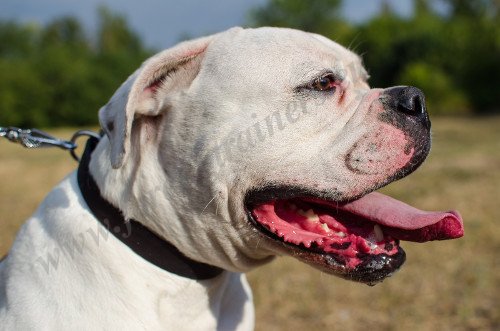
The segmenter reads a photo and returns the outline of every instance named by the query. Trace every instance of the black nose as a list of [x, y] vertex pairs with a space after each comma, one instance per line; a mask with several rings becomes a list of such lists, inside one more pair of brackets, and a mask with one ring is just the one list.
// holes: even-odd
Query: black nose
[[416, 87], [410, 86], [403, 86], [399, 87], [395, 87], [384, 90], [384, 94], [388, 96], [392, 99], [390, 103], [394, 106], [396, 111], [415, 117], [421, 120], [425, 127], [429, 129], [430, 127], [430, 121], [426, 110], [425, 101], [425, 97], [422, 91]]

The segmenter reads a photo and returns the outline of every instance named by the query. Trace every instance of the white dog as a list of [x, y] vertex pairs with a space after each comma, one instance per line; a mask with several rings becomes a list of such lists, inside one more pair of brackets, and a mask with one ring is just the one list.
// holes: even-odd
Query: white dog
[[406, 258], [398, 240], [425, 241], [460, 237], [463, 233], [462, 221], [456, 212], [423, 212], [379, 193], [369, 193], [412, 172], [423, 162], [430, 148], [430, 125], [421, 91], [411, 86], [371, 90], [366, 81], [368, 77], [357, 55], [324, 37], [295, 30], [272, 28], [247, 29], [235, 28], [219, 34], [179, 44], [150, 58], [124, 83], [98, 115], [105, 134], [99, 141], [91, 140], [79, 168], [54, 189], [20, 231], [10, 253], [0, 265], [0, 330], [252, 330], [254, 316], [251, 292], [243, 273], [272, 260], [275, 255], [289, 254], [327, 272], [348, 279], [369, 283], [379, 282], [399, 268]]

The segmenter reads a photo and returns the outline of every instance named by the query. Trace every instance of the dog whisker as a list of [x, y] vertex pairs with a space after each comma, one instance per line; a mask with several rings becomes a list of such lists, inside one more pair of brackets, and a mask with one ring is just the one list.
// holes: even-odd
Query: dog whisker
[[[206, 205], [200, 213], [200, 215], [203, 214], [203, 213], [217, 196], [217, 193]], [[217, 201], [216, 204], [217, 206]], [[216, 212], [217, 214], [217, 211]]]
[[262, 238], [259, 238], [256, 244], [255, 249], [259, 249], [258, 248]]
[[217, 200], [215, 204], [216, 206], [215, 215], [217, 216], [219, 206], [219, 202]]

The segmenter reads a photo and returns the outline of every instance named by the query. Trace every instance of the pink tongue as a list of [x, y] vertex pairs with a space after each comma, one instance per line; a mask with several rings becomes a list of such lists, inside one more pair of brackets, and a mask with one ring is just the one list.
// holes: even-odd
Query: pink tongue
[[373, 192], [359, 199], [344, 205], [342, 209], [383, 226], [383, 232], [401, 240], [421, 242], [436, 240], [452, 239], [462, 237], [464, 233], [463, 222], [461, 217], [456, 211], [444, 212], [432, 212], [422, 211], [390, 197], [377, 192]]

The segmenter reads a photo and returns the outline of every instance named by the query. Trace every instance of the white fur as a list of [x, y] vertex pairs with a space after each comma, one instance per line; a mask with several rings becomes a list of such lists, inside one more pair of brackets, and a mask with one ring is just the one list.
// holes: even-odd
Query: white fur
[[[217, 325], [232, 326], [228, 329], [248, 330], [253, 328], [253, 308], [251, 304], [251, 293], [243, 274], [227, 272], [210, 281], [193, 281], [166, 272], [146, 262], [106, 231], [102, 225], [94, 219], [83, 201], [76, 182], [76, 174], [71, 174], [48, 195], [44, 202], [29, 221], [24, 225], [6, 261], [2, 264], [0, 302], [0, 329], [5, 330], [165, 330], [191, 330], [216, 329]], [[47, 266], [50, 255], [59, 262]]]
[[[169, 329], [174, 330], [249, 330], [253, 328], [253, 311], [249, 287], [242, 273], [270, 261], [275, 255], [285, 253], [282, 247], [262, 235], [248, 222], [243, 205], [244, 194], [250, 189], [268, 183], [298, 184], [327, 191], [345, 198], [357, 195], [383, 181], [392, 174], [387, 171], [355, 176], [341, 158], [363, 137], [384, 127], [377, 119], [380, 90], [369, 90], [359, 57], [337, 44], [323, 37], [289, 29], [266, 28], [245, 30], [237, 28], [212, 36], [180, 44], [149, 59], [123, 84], [99, 114], [101, 125], [106, 133], [93, 154], [90, 169], [104, 197], [120, 209], [127, 218], [137, 220], [173, 244], [190, 258], [228, 270], [213, 280], [195, 281], [182, 278], [159, 269], [140, 258], [100, 226], [83, 202], [73, 173], [51, 192], [31, 219], [24, 225], [0, 271], [0, 329], [151, 330]], [[294, 88], [313, 79], [325, 67], [346, 77], [335, 94], [298, 94]], [[254, 145], [244, 144], [242, 133], [255, 131], [258, 125], [266, 137]], [[270, 132], [265, 124], [279, 115], [285, 125]], [[383, 152], [389, 161], [402, 153], [402, 147], [394, 146]], [[42, 263], [59, 251], [58, 264], [46, 270]], [[156, 90], [147, 87], [167, 72]], [[81, 247], [77, 252], [70, 253], [72, 247]], [[98, 243], [94, 237], [96, 233], [101, 233]], [[366, 166], [361, 160], [360, 171]]]

